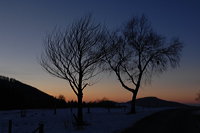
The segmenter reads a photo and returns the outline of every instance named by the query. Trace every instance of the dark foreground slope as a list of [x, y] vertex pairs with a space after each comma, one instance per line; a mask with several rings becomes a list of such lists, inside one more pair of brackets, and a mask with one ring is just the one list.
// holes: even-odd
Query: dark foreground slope
[[143, 119], [134, 124], [132, 127], [126, 129], [121, 133], [199, 133], [200, 131], [200, 115], [196, 113], [195, 114], [195, 110], [190, 108], [178, 108], [180, 109], [175, 109], [162, 111], [154, 114]]
[[14, 79], [9, 78], [1, 76], [0, 77], [0, 109], [14, 109], [33, 108], [53, 108], [55, 105], [55, 103], [63, 104], [64, 105], [66, 103], [60, 103], [60, 101], [49, 95], [31, 86], [25, 84]]

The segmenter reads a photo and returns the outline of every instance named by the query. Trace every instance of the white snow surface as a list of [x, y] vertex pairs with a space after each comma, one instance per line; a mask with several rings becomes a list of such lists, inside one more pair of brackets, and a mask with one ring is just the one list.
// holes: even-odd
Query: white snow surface
[[33, 131], [37, 128], [40, 123], [44, 124], [44, 133], [114, 133], [118, 133], [124, 129], [131, 126], [132, 125], [137, 121], [149, 115], [158, 111], [164, 110], [169, 108], [145, 108], [137, 107], [137, 112], [136, 114], [128, 115], [124, 110], [119, 108], [115, 109], [110, 109], [110, 113], [108, 110], [104, 108], [91, 108], [91, 113], [87, 113], [87, 109], [84, 109], [84, 120], [89, 124], [79, 129], [73, 124], [74, 122], [73, 113], [77, 114], [76, 113], [76, 109], [74, 108], [71, 113], [71, 109], [57, 109], [57, 113], [55, 116], [54, 111], [55, 110], [47, 109], [26, 110], [26, 117], [21, 117], [20, 112], [20, 110], [4, 111], [0, 111], [0, 133], [8, 133], [8, 121], [12, 119], [12, 133], [33, 133]]

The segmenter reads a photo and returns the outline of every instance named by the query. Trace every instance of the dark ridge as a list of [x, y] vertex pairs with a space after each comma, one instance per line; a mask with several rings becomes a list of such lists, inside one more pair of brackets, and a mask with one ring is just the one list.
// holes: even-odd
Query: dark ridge
[[16, 109], [22, 109], [41, 108], [54, 108], [56, 104], [58, 106], [56, 107], [61, 107], [65, 106], [66, 102], [57, 99], [29, 85], [23, 83], [12, 78], [4, 77], [5, 76], [0, 76], [0, 108], [1, 110]]
[[187, 107], [189, 106], [181, 103], [170, 101], [160, 99], [156, 97], [143, 97], [145, 98], [140, 98], [136, 100], [136, 106], [151, 107]]

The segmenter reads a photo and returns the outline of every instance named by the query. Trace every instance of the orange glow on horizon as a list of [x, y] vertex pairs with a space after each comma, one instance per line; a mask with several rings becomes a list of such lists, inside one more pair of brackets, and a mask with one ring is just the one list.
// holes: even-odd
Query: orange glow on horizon
[[[116, 88], [118, 89], [123, 92], [121, 93], [114, 93], [109, 94], [105, 92], [100, 93], [100, 94], [94, 91], [89, 93], [84, 92], [86, 93], [83, 94], [83, 101], [87, 102], [94, 101], [102, 100], [104, 98], [108, 98], [106, 99], [118, 102], [126, 102], [131, 100], [132, 96], [132, 94], [126, 90], [125, 90], [121, 88]], [[195, 98], [191, 96], [186, 97], [185, 95], [181, 95], [177, 96], [173, 95], [169, 96], [170, 94], [157, 93], [154, 91], [153, 90], [149, 93], [144, 93], [143, 90], [140, 90], [138, 95], [137, 98], [148, 97], [157, 97], [157, 98], [169, 101], [172, 101], [187, 104], [196, 104], [200, 103], [199, 101], [195, 101]], [[69, 89], [71, 88], [65, 89], [67, 88], [63, 88], [63, 90], [58, 92], [51, 90], [45, 92], [53, 96], [58, 96], [61, 94], [65, 96], [67, 102], [72, 100], [77, 101], [77, 98], [75, 94]], [[87, 91], [89, 92], [89, 90]]]
[[[139, 90], [137, 98], [152, 96], [157, 97], [164, 100], [172, 101], [189, 104], [190, 103], [196, 104], [200, 102], [196, 101], [195, 100], [196, 93], [199, 92], [194, 90], [188, 89], [184, 85], [176, 87], [172, 85], [170, 87], [168, 83], [164, 84], [166, 82], [158, 82], [156, 83], [151, 85], [141, 86], [140, 90]], [[128, 91], [122, 88], [120, 84], [116, 81], [115, 80], [117, 79], [111, 79], [107, 80], [105, 79], [92, 86], [87, 87], [84, 91], [83, 94], [83, 100], [86, 102], [100, 100], [104, 98], [118, 102], [126, 102], [131, 100], [132, 96], [132, 94]], [[26, 81], [24, 82], [35, 87], [53, 96], [58, 96], [61, 94], [65, 96], [66, 100], [67, 101], [74, 100], [78, 99], [66, 81], [54, 77], [50, 77], [47, 79], [40, 79], [44, 82], [38, 81]]]

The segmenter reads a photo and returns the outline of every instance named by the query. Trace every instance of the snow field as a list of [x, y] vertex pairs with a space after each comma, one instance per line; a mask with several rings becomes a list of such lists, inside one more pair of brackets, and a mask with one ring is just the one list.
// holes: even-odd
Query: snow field
[[87, 108], [84, 108], [84, 120], [89, 124], [81, 129], [77, 129], [77, 128], [74, 124], [73, 113], [77, 114], [76, 113], [76, 109], [74, 108], [73, 107], [72, 111], [69, 109], [57, 109], [57, 114], [55, 115], [53, 109], [44, 109], [30, 110], [26, 110], [26, 117], [21, 117], [20, 112], [20, 110], [6, 111], [0, 111], [0, 133], [8, 133], [8, 124], [9, 120], [12, 120], [12, 133], [31, 133], [38, 127], [40, 123], [45, 125], [44, 126], [44, 133], [110, 133], [114, 132], [117, 133], [133, 124], [137, 121], [153, 113], [162, 110], [167, 109], [169, 108], [145, 108], [137, 107], [137, 114], [131, 115], [127, 115], [127, 113], [123, 111], [125, 110], [118, 108], [112, 109], [111, 108], [109, 113], [107, 109], [101, 108], [91, 108], [91, 113], [87, 113]]

